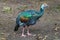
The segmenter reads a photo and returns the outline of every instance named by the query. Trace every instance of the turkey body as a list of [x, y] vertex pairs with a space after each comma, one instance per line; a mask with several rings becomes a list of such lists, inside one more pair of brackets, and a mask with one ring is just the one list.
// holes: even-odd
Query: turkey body
[[41, 19], [41, 17], [44, 13], [44, 9], [49, 6], [45, 3], [44, 3], [40, 6], [40, 10], [39, 11], [31, 10], [27, 10], [19, 13], [16, 19], [16, 25], [14, 31], [17, 31], [19, 27], [23, 27], [33, 25], [37, 23], [35, 22], [37, 22], [40, 17]]
[[17, 31], [19, 27], [29, 26], [32, 25], [36, 24], [37, 20], [44, 14], [44, 9], [40, 8], [40, 11], [31, 10], [27, 10], [19, 13], [16, 19], [16, 25], [14, 31]]
[[[20, 26], [32, 25], [36, 24], [36, 22], [43, 14], [43, 10], [42, 9], [38, 12], [34, 10], [29, 10], [22, 12], [19, 13], [17, 18], [16, 19], [16, 24], [18, 24]], [[30, 19], [25, 22], [23, 21], [25, 20], [20, 20], [20, 18], [24, 16], [24, 17], [28, 15], [29, 16], [28, 19]]]

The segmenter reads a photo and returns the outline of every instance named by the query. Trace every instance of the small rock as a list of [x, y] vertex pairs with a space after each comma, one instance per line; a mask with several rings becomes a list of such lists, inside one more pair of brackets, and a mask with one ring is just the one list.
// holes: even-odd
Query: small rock
[[48, 36], [47, 35], [42, 39], [45, 40]]
[[60, 27], [56, 27], [54, 30], [57, 31], [58, 29], [59, 28], [60, 28]]

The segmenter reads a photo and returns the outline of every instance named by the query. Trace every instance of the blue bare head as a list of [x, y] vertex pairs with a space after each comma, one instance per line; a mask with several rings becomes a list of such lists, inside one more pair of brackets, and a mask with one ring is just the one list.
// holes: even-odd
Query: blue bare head
[[43, 3], [40, 8], [39, 14], [41, 17], [44, 13], [44, 9], [48, 7], [47, 3]]
[[48, 7], [47, 3], [43, 3], [41, 6], [42, 9], [44, 9]]

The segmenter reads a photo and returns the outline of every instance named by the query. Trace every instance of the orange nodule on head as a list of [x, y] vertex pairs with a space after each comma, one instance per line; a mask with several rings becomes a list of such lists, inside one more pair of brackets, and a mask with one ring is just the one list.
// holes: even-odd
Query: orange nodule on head
[[46, 3], [42, 3], [46, 6], [48, 6], [48, 4]]

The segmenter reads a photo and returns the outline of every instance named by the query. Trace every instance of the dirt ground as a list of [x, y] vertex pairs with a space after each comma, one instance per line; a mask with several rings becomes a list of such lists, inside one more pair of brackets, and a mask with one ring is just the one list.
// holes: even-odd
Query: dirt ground
[[[22, 0], [0, 0], [0, 40], [60, 40], [60, 0], [24, 0], [26, 1]], [[23, 28], [18, 28], [20, 29], [16, 32], [14, 32], [15, 22], [17, 20], [15, 20], [19, 12], [23, 12], [22, 11], [30, 9], [37, 10], [39, 11], [40, 6], [43, 2], [47, 2], [47, 3], [49, 6], [45, 11], [43, 16], [38, 20], [36, 24], [30, 27], [31, 32], [30, 30], [30, 32], [33, 34], [36, 34], [36, 36], [32, 37], [34, 36], [28, 36], [24, 38], [25, 37], [20, 37], [21, 33], [21, 29]], [[3, 7], [6, 7], [7, 6], [11, 8], [11, 11], [9, 12], [5, 12], [3, 11]], [[24, 6], [25, 6], [25, 7], [24, 8]], [[15, 33], [16, 33], [16, 34], [15, 35]]]

